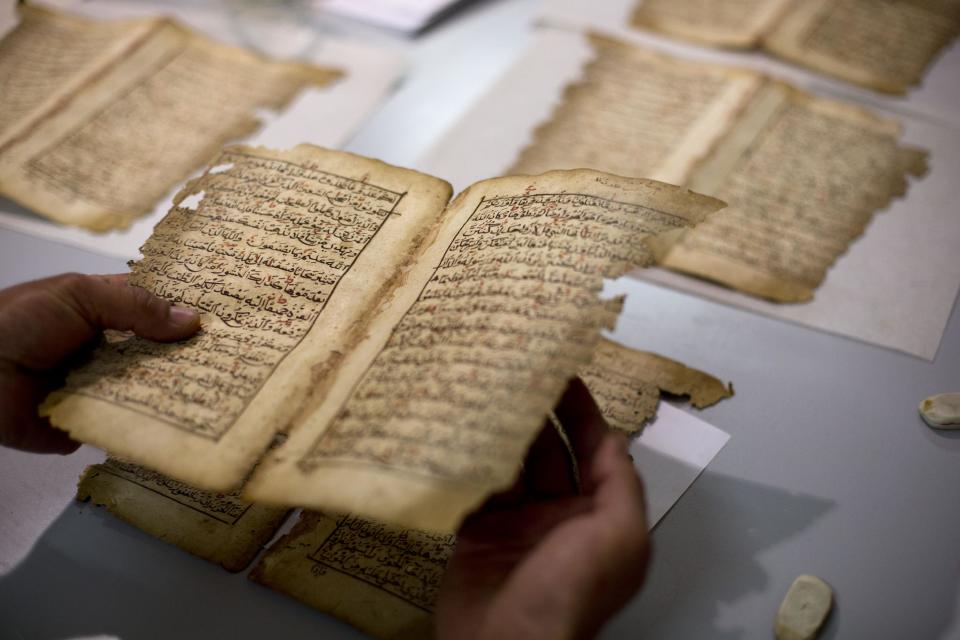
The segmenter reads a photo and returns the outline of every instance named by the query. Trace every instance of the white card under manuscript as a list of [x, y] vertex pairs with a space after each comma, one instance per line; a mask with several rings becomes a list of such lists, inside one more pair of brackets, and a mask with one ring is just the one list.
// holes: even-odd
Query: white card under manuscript
[[[760, 300], [678, 274], [647, 268], [639, 277], [762, 314], [933, 360], [960, 285], [960, 260], [956, 260], [956, 247], [960, 246], [960, 228], [955, 215], [955, 168], [960, 165], [960, 131], [917, 118], [902, 118], [906, 128], [900, 143], [928, 149], [930, 174], [911, 183], [908, 197], [877, 213], [870, 226], [830, 270], [811, 304], [783, 305]], [[419, 170], [444, 176], [458, 190], [485, 176], [503, 174], [530, 143], [535, 128], [548, 119], [567, 85], [577, 79], [593, 53], [584, 36], [571, 32], [543, 28], [527, 52], [415, 166]]]
[[[275, 56], [302, 57], [316, 64], [341, 68], [345, 75], [335, 83], [319, 89], [308, 89], [300, 93], [283, 113], [260, 113], [264, 126], [250, 139], [249, 143], [277, 148], [290, 148], [303, 142], [334, 149], [342, 147], [375, 109], [401, 75], [405, 62], [395, 51], [358, 42], [301, 30], [290, 24], [283, 23], [278, 27], [292, 31], [287, 39], [275, 36], [271, 39], [285, 42], [285, 49], [278, 50], [272, 45], [268, 53]], [[0, 198], [0, 226], [111, 256], [130, 259], [139, 257], [139, 250], [157, 223], [170, 208], [173, 194], [182, 186], [178, 184], [151, 212], [123, 231], [101, 234], [55, 224], [4, 198]], [[207, 35], [232, 44], [250, 46], [257, 33], [241, 26], [222, 11], [176, 5], [172, 11], [169, 6], [149, 2], [137, 3], [103, 0], [81, 3], [59, 3], [74, 11], [93, 18], [144, 17], [164, 12]]]
[[661, 402], [656, 420], [647, 426], [640, 437], [632, 442], [629, 450], [634, 460], [635, 467], [643, 478], [647, 503], [648, 526], [651, 530], [682, 496], [725, 445], [730, 438], [728, 434], [696, 417], [665, 402]]

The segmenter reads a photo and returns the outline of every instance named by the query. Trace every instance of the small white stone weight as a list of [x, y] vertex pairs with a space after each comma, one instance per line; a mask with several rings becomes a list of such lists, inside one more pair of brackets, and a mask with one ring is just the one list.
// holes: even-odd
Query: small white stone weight
[[930, 426], [937, 429], [960, 429], [960, 392], [954, 393], [944, 393], [928, 397], [920, 403], [919, 409], [922, 419]]
[[775, 633], [777, 640], [812, 640], [816, 637], [832, 607], [832, 590], [822, 579], [809, 575], [801, 575], [791, 585], [777, 613], [775, 624]]

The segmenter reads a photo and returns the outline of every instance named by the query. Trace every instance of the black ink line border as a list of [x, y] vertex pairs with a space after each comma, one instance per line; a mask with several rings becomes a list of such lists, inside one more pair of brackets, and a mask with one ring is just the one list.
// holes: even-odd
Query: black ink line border
[[343, 526], [340, 522], [336, 522], [334, 529], [328, 534], [315, 550], [306, 556], [307, 559], [317, 564], [341, 574], [369, 585], [418, 609], [428, 614], [432, 615], [434, 611], [418, 603], [411, 600], [369, 580], [349, 572], [341, 568], [335, 567], [313, 556], [320, 553], [330, 540]]
[[96, 466], [97, 471], [103, 472], [152, 492], [175, 503], [204, 515], [229, 526], [235, 526], [247, 513], [253, 505], [249, 503], [241, 514], [236, 517], [233, 521], [223, 520], [215, 515], [181, 501], [163, 492], [130, 479], [130, 478], [111, 470], [107, 469], [104, 463]]

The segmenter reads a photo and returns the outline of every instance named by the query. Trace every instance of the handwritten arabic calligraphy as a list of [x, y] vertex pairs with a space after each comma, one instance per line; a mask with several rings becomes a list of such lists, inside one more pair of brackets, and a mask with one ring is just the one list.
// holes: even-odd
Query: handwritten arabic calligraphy
[[219, 521], [233, 525], [250, 508], [250, 503], [244, 501], [239, 498], [239, 492], [225, 493], [208, 492], [200, 490], [151, 470], [114, 458], [108, 458], [105, 462], [95, 468], [121, 477], [143, 487], [157, 491], [176, 501], [194, 508]]
[[[572, 373], [593, 347], [599, 325], [611, 324], [619, 303], [599, 301], [602, 279], [650, 261], [644, 237], [689, 224], [683, 218], [638, 205], [590, 195], [561, 193], [484, 198], [459, 230], [416, 302], [410, 307], [340, 413], [300, 463], [306, 468], [329, 461], [347, 460], [480, 484], [511, 474], [513, 461], [521, 459], [530, 423], [538, 424], [552, 399], [541, 372], [569, 369]], [[524, 389], [529, 405], [511, 401], [518, 387]]]
[[233, 163], [229, 170], [205, 175], [189, 192], [205, 194], [196, 211], [177, 206], [158, 226], [151, 240], [143, 247], [144, 259], [135, 265], [131, 282], [149, 289], [172, 302], [205, 311], [204, 330], [186, 343], [158, 344], [136, 338], [100, 346], [91, 363], [69, 376], [68, 389], [141, 411], [196, 434], [215, 439], [225, 433], [286, 354], [296, 347], [322, 312], [333, 290], [397, 205], [402, 194], [307, 167], [245, 153], [224, 151], [217, 163]]
[[432, 611], [441, 580], [455, 543], [454, 536], [433, 535], [415, 530], [395, 528], [352, 516], [339, 516], [336, 521], [336, 528], [310, 557], [314, 561], [364, 581], [395, 595], [423, 609]]

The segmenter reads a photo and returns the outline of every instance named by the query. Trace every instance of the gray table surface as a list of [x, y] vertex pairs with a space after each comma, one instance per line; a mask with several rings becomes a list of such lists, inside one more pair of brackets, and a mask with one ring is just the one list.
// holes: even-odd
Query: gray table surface
[[[738, 395], [699, 415], [732, 435], [732, 440], [654, 532], [652, 566], [641, 594], [605, 629], [604, 638], [768, 638], [777, 606], [791, 581], [802, 572], [819, 575], [835, 587], [836, 608], [822, 636], [826, 638], [960, 638], [960, 433], [935, 432], [922, 424], [915, 407], [928, 394], [960, 390], [960, 312], [955, 308], [934, 363], [751, 314], [645, 284], [637, 284], [620, 328], [645, 346], [734, 381]], [[36, 489], [53, 477], [74, 475], [93, 454], [85, 449], [69, 458], [48, 458], [5, 451], [0, 458], [0, 486], [37, 498], [0, 502], [0, 532], [20, 521], [47, 518], [44, 530], [14, 565], [0, 568], [0, 638], [74, 638], [106, 635], [131, 640], [150, 638], [363, 637], [346, 625], [142, 534], [99, 510], [69, 503], [69, 486], [54, 499]], [[481, 3], [414, 44], [410, 77], [350, 144], [348, 150], [411, 165], [507, 66], [525, 42], [534, 0], [504, 0]], [[121, 272], [123, 262], [12, 232], [0, 231], [0, 287], [62, 271]]]

